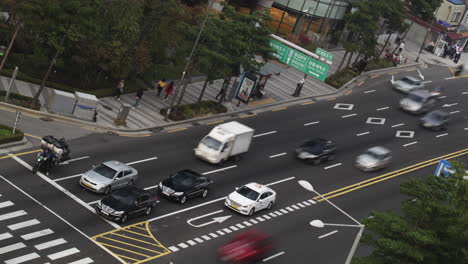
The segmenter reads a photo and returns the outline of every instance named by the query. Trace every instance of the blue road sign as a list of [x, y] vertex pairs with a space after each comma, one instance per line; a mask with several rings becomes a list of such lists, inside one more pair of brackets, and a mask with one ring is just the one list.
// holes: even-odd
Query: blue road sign
[[438, 165], [434, 174], [436, 176], [440, 176], [443, 174], [447, 177], [454, 172], [452, 169], [453, 167], [454, 166], [447, 161], [443, 159], [442, 158], [438, 164]]

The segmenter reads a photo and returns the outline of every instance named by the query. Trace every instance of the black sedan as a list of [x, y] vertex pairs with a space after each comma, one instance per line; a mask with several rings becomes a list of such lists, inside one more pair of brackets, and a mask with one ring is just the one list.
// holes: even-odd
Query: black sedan
[[299, 159], [304, 160], [311, 163], [316, 165], [325, 160], [328, 161], [334, 160], [336, 155], [336, 146], [329, 140], [322, 138], [318, 138], [310, 140], [305, 142], [296, 149], [296, 154]]
[[102, 198], [96, 205], [95, 209], [99, 215], [109, 219], [123, 223], [127, 221], [129, 217], [132, 217], [143, 214], [148, 215], [151, 213], [153, 207], [159, 202], [155, 196], [148, 191], [132, 186], [126, 186], [121, 188]]
[[205, 198], [208, 194], [208, 187], [213, 181], [206, 177], [194, 171], [187, 169], [178, 172], [172, 175], [167, 179], [163, 180], [159, 185], [159, 190], [162, 195], [168, 198], [179, 202], [183, 204], [190, 198], [198, 196]]
[[449, 120], [449, 115], [447, 112], [439, 110], [435, 110], [431, 112], [430, 112], [422, 118], [421, 119], [421, 125], [426, 128], [438, 131], [438, 130], [445, 129], [447, 128], [447, 124]]

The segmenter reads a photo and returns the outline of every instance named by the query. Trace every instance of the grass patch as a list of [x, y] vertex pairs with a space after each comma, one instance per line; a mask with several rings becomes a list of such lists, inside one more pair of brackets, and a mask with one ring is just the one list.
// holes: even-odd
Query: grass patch
[[[35, 110], [40, 110], [40, 104], [34, 104], [32, 98], [14, 93], [10, 93], [8, 101], [8, 103], [23, 107], [29, 108]], [[3, 102], [5, 101], [6, 93], [7, 92], [2, 90], [1, 92], [0, 90], [0, 101]]]
[[1, 125], [0, 123], [0, 145], [3, 144], [19, 141], [23, 139], [24, 135], [25, 134], [21, 131], [17, 129], [15, 132], [15, 134], [12, 134], [12, 132], [13, 128], [5, 125]]
[[[227, 112], [227, 108], [225, 106], [214, 101], [201, 101], [203, 102], [191, 104], [182, 105], [177, 108], [173, 110], [169, 116], [169, 120], [170, 119], [174, 121], [179, 121], [183, 120], [196, 118], [201, 117]], [[161, 115], [166, 115], [168, 107], [165, 107], [160, 110]]]
[[369, 61], [366, 67], [365, 71], [377, 70], [378, 69], [394, 67], [393, 63], [387, 59], [383, 58], [381, 58], [381, 59]]

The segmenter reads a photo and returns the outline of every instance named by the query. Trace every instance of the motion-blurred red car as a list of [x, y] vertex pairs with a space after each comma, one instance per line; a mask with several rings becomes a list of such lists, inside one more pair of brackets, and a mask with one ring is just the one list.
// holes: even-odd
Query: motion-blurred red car
[[232, 240], [218, 249], [218, 253], [219, 257], [222, 261], [233, 263], [249, 263], [255, 261], [260, 260], [265, 257], [268, 253], [273, 247], [270, 236], [264, 233], [257, 230], [252, 230], [236, 235]]

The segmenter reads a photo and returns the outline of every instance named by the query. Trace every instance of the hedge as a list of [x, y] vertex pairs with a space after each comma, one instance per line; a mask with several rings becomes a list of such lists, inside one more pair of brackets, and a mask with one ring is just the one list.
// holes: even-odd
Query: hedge
[[12, 133], [11, 135], [12, 131], [13, 128], [5, 125], [0, 124], [0, 145], [3, 144], [19, 141], [23, 139], [24, 135], [25, 134], [21, 131], [17, 129], [16, 130], [14, 136]]
[[[33, 98], [14, 93], [10, 93], [8, 103], [28, 108], [35, 110], [40, 110], [40, 104], [34, 104], [33, 102]], [[5, 101], [6, 91], [0, 90], [0, 101], [3, 102]]]
[[325, 82], [335, 88], [340, 88], [355, 77], [358, 76], [358, 73], [354, 71], [350, 68], [346, 68], [342, 70], [341, 70], [326, 78]]
[[[217, 102], [213, 101], [201, 101], [203, 102], [184, 105], [182, 105], [177, 108], [173, 110], [169, 116], [170, 120], [177, 121], [189, 119], [206, 116], [208, 115], [215, 114], [223, 113], [227, 112], [227, 108], [223, 105]], [[161, 115], [165, 116], [167, 111], [168, 107], [165, 107], [160, 110]]]

